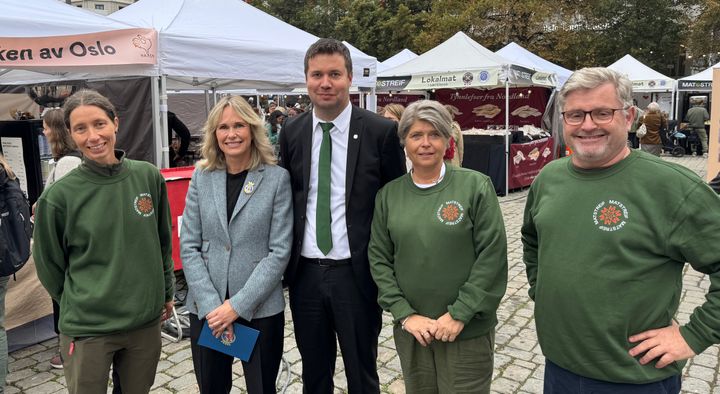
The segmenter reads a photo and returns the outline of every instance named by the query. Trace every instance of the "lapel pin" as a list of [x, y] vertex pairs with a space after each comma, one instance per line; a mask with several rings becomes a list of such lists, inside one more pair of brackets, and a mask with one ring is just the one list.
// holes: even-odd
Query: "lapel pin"
[[353, 137], [353, 139], [358, 139], [358, 135], [356, 134], [354, 134]]
[[254, 186], [254, 182], [248, 182], [244, 187], [243, 189], [244, 193], [249, 194], [253, 193], [255, 185]]

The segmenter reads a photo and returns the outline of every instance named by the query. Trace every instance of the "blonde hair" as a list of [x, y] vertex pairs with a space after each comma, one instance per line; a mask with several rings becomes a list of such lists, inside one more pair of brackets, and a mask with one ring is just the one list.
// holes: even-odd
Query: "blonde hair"
[[4, 156], [0, 152], [0, 164], [4, 169], [9, 179], [14, 180], [16, 177], [9, 164], [6, 160]]
[[251, 155], [249, 170], [255, 169], [262, 164], [273, 164], [277, 162], [273, 148], [266, 134], [263, 120], [258, 116], [250, 105], [240, 96], [225, 96], [213, 107], [203, 128], [203, 139], [201, 151], [203, 159], [198, 162], [197, 166], [202, 169], [213, 170], [221, 169], [226, 167], [224, 154], [220, 149], [216, 134], [216, 130], [220, 122], [225, 107], [231, 107], [250, 127], [252, 138], [250, 149]]
[[401, 120], [405, 108], [402, 104], [394, 103], [389, 103], [391, 104], [387, 104], [384, 108], [384, 113], [389, 113], [391, 114], [399, 120], [400, 118]]

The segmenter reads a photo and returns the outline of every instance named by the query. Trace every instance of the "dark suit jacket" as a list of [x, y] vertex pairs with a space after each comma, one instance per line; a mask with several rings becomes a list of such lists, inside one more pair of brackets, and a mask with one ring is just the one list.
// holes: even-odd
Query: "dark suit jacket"
[[[396, 123], [381, 117], [369, 111], [353, 106], [348, 137], [346, 180], [346, 222], [354, 276], [357, 284], [365, 296], [375, 302], [378, 291], [370, 274], [367, 252], [376, 193], [383, 185], [405, 173], [405, 156], [399, 142]], [[305, 218], [310, 176], [312, 141], [312, 112], [309, 111], [286, 121], [279, 138], [280, 152], [280, 165], [289, 171], [291, 180], [294, 212], [294, 242], [289, 263], [285, 273], [285, 282], [292, 287], [297, 273], [305, 226]]]

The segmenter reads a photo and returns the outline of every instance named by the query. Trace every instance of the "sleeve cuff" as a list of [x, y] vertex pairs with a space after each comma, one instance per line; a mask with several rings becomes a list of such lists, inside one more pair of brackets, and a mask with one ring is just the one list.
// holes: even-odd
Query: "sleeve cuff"
[[402, 299], [402, 300], [396, 303], [391, 307], [389, 308], [389, 312], [392, 314], [394, 322], [399, 322], [406, 317], [417, 313], [410, 305], [406, 300]]
[[702, 340], [700, 336], [696, 335], [693, 331], [692, 328], [687, 325], [680, 327], [680, 332], [683, 338], [696, 355], [698, 355], [705, 351], [712, 343]]
[[465, 324], [468, 324], [475, 315], [475, 313], [460, 302], [456, 302], [455, 304], [448, 306], [448, 311], [453, 319], [461, 321]]

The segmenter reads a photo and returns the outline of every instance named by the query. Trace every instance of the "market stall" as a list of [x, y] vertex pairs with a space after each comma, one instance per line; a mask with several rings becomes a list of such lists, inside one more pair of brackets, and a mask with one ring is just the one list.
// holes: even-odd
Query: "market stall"
[[[553, 73], [532, 69], [510, 61], [488, 50], [463, 33], [458, 31], [453, 37], [415, 58], [379, 74], [377, 85], [377, 92], [425, 91], [430, 93], [440, 102], [453, 106], [453, 112], [465, 134], [484, 135], [502, 134], [503, 140], [502, 157], [499, 162], [504, 178], [504, 183], [499, 179], [493, 178], [498, 194], [505, 194], [511, 186], [509, 182], [513, 169], [510, 164], [511, 132], [523, 125], [533, 127], [532, 133], [539, 133], [542, 118], [550, 93], [556, 87], [556, 78]], [[481, 168], [473, 156], [486, 154], [497, 150], [479, 152], [476, 147], [492, 139], [483, 139], [466, 145], [463, 165], [487, 173], [497, 173], [497, 168]], [[494, 158], [484, 162], [499, 163]]]
[[569, 78], [573, 71], [565, 68], [549, 61], [524, 48], [515, 42], [511, 42], [504, 47], [495, 52], [498, 55], [515, 63], [532, 69], [541, 70], [552, 72], [556, 75], [557, 83], [556, 89], [560, 89], [564, 85], [565, 81]]
[[681, 120], [684, 119], [684, 115], [690, 107], [689, 102], [689, 97], [705, 97], [705, 102], [709, 111], [711, 105], [713, 81], [713, 70], [720, 67], [720, 63], [718, 63], [698, 73], [678, 79], [677, 83], [676, 100], [675, 98], [677, 119]]
[[650, 102], [657, 102], [663, 112], [669, 113], [671, 119], [675, 119], [675, 96], [674, 94], [676, 82], [675, 80], [660, 73], [647, 66], [628, 54], [607, 67], [627, 76], [632, 81], [633, 87], [633, 97], [637, 103], [638, 107], [644, 110]]

